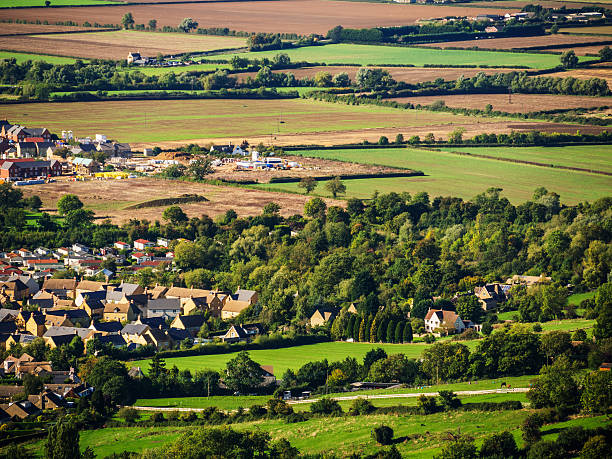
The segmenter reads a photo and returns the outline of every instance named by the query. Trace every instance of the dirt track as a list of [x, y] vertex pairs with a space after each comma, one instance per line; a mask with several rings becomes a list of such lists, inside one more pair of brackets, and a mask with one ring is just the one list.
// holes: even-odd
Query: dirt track
[[384, 4], [319, 0], [280, 0], [276, 1], [201, 3], [174, 5], [170, 4], [97, 7], [59, 8], [55, 9], [35, 8], [30, 9], [0, 10], [0, 19], [8, 19], [47, 20], [52, 23], [69, 19], [81, 24], [86, 21], [104, 24], [119, 24], [124, 14], [131, 11], [137, 24], [147, 23], [151, 19], [156, 19], [159, 27], [166, 25], [176, 27], [184, 17], [190, 17], [199, 23], [199, 27], [227, 27], [234, 30], [256, 32], [274, 32], [295, 33], [307, 35], [313, 33], [325, 34], [329, 30], [339, 24], [345, 27], [363, 28], [367, 27], [403, 25], [413, 23], [420, 19], [436, 17], [474, 15], [483, 14], [503, 14], [510, 11], [520, 11], [516, 8], [486, 8], [418, 5]]

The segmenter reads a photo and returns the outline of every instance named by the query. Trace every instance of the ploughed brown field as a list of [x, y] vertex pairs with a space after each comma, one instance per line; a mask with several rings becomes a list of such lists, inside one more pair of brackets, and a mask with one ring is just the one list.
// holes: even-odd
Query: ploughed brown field
[[[560, 45], [567, 45], [569, 49], [574, 49], [577, 54], [584, 54], [586, 49], [590, 49], [591, 47], [578, 46], [572, 47], [572, 45], [606, 41], [612, 42], [611, 36], [584, 36], [562, 35], [546, 35], [544, 36], [518, 37], [485, 39], [434, 43], [420, 45], [418, 46], [448, 48], [469, 48], [496, 49], [505, 50]], [[597, 45], [597, 51], [605, 46], [606, 45]], [[555, 53], [561, 50], [558, 49], [547, 50]]]
[[487, 104], [491, 104], [495, 110], [513, 113], [523, 113], [546, 110], [577, 108], [591, 108], [605, 106], [612, 106], [612, 98], [606, 97], [573, 96], [530, 94], [512, 94], [509, 101], [509, 94], [471, 94], [467, 95], [453, 95], [410, 97], [391, 99], [398, 102], [425, 105], [429, 105], [437, 101], [443, 100], [448, 107], [457, 108], [468, 108], [485, 109]]
[[40, 33], [52, 33], [75, 32], [93, 30], [100, 30], [86, 27], [49, 25], [35, 24], [0, 23], [0, 36], [9, 35], [24, 35]]
[[594, 66], [590, 67], [570, 70], [562, 72], [547, 74], [545, 76], [566, 78], [570, 76], [576, 78], [583, 79], [598, 78], [606, 80], [608, 82], [608, 86], [612, 88], [612, 67], [599, 67]]
[[47, 20], [52, 23], [69, 19], [81, 24], [86, 21], [104, 24], [119, 24], [124, 14], [128, 12], [132, 13], [137, 24], [147, 24], [150, 19], [156, 19], [159, 26], [177, 26], [183, 18], [190, 17], [199, 23], [199, 27], [226, 27], [239, 31], [296, 33], [306, 35], [313, 33], [323, 34], [340, 23], [344, 27], [358, 28], [401, 25], [413, 23], [420, 19], [450, 16], [474, 16], [480, 14], [504, 14], [510, 11], [517, 12], [519, 8], [487, 8], [421, 5], [389, 4], [319, 0], [280, 0], [273, 1], [202, 3], [186, 3], [179, 6], [171, 4], [131, 5], [126, 6], [59, 8], [4, 9], [0, 10], [0, 19], [8, 19]]
[[245, 46], [247, 39], [236, 37], [223, 37], [215, 36], [159, 33], [128, 31], [122, 30], [118, 31], [67, 34], [12, 36], [0, 36], [0, 49], [5, 49], [24, 52], [34, 52], [41, 50], [56, 55], [87, 58], [114, 59], [125, 59], [129, 52], [138, 51], [145, 56], [155, 56], [160, 53], [165, 55], [179, 53], [225, 49], [240, 48]]
[[[594, 1], [593, 2], [585, 1], [546, 0], [540, 1], [536, 3], [544, 8], [560, 8], [564, 6], [569, 9], [572, 8], [577, 8], [579, 9], [586, 6], [597, 6], [599, 7], [604, 6], [602, 2]], [[522, 8], [527, 5], [535, 3], [530, 0], [521, 0], [517, 1], [513, 0], [502, 0], [500, 1], [490, 1], [478, 2], [478, 5], [482, 5], [483, 7], [492, 6], [499, 8], [507, 7], [512, 8]]]
[[599, 52], [605, 45], [599, 45], [595, 46], [575, 47], [571, 47], [556, 49], [553, 51], [562, 53], [570, 50], [574, 50], [575, 54], [580, 56], [589, 55], [597, 55]]
[[[421, 82], [432, 81], [438, 78], [442, 78], [446, 80], [455, 80], [461, 76], [468, 77], [472, 77], [483, 71], [486, 75], [516, 71], [521, 71], [521, 69], [510, 69], [504, 68], [490, 69], [468, 68], [418, 68], [379, 67], [388, 71], [395, 80], [413, 84]], [[285, 73], [292, 73], [298, 78], [314, 77], [319, 71], [327, 72], [334, 76], [340, 73], [347, 73], [353, 81], [357, 72], [362, 67], [350, 66], [315, 66], [286, 70], [282, 71]], [[234, 75], [244, 80], [250, 76], [254, 78], [257, 72], [246, 72]]]
[[[181, 204], [181, 208], [191, 217], [199, 217], [204, 214], [213, 217], [224, 213], [232, 208], [241, 216], [251, 216], [261, 214], [263, 208], [267, 203], [274, 202], [281, 206], [281, 214], [288, 216], [303, 212], [304, 204], [312, 197], [303, 195], [268, 192], [237, 187], [221, 186], [147, 178], [117, 180], [113, 179], [78, 182], [63, 180], [47, 184], [30, 186], [23, 190], [25, 196], [38, 195], [43, 199], [43, 208], [55, 209], [57, 201], [63, 194], [70, 193], [78, 195], [86, 207], [94, 211], [97, 218], [109, 218], [115, 223], [122, 223], [134, 218], [153, 221], [162, 219], [162, 214], [167, 206], [154, 207], [135, 210], [126, 207], [147, 201], [178, 196], [185, 194], [198, 194], [205, 197], [210, 201], [185, 204]], [[328, 205], [343, 205], [341, 201], [325, 199]]]

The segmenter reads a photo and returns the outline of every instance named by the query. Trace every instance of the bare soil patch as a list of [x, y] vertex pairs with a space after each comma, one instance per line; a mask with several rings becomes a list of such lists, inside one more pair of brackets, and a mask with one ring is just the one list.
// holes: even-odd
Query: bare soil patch
[[268, 183], [272, 178], [283, 177], [296, 177], [301, 178], [311, 176], [321, 177], [326, 176], [332, 177], [342, 175], [378, 174], [401, 173], [407, 173], [412, 172], [407, 170], [383, 166], [378, 166], [353, 163], [347, 163], [322, 159], [308, 158], [289, 156], [286, 155], [282, 158], [290, 161], [294, 161], [302, 165], [302, 167], [289, 170], [271, 170], [267, 171], [261, 170], [250, 171], [238, 170], [231, 164], [218, 169], [210, 178], [215, 179], [220, 179], [232, 181], [243, 181], [252, 180], [262, 183]]
[[318, 33], [323, 34], [338, 24], [345, 27], [358, 28], [401, 25], [413, 23], [420, 19], [449, 16], [481, 15], [484, 11], [489, 14], [502, 14], [512, 11], [519, 11], [519, 8], [486, 8], [424, 5], [384, 4], [319, 0], [280, 0], [267, 2], [258, 1], [254, 2], [186, 3], [179, 6], [171, 4], [162, 4], [96, 7], [60, 8], [54, 9], [38, 8], [10, 10], [6, 9], [0, 10], [0, 19], [9, 19], [46, 20], [50, 22], [63, 21], [68, 18], [79, 23], [95, 21], [104, 24], [119, 24], [123, 15], [128, 12], [132, 13], [136, 22], [145, 24], [151, 19], [156, 19], [159, 26], [169, 25], [175, 27], [186, 17], [190, 17], [199, 23], [200, 27], [227, 27], [231, 29], [254, 32], [279, 32], [305, 34]]
[[39, 33], [54, 33], [77, 32], [91, 30], [95, 30], [87, 27], [61, 26], [56, 25], [28, 24], [6, 23], [0, 23], [0, 35], [25, 35]]
[[[472, 40], [448, 42], [440, 42], [420, 45], [418, 46], [446, 48], [468, 48], [497, 49], [504, 50], [530, 48], [557, 45], [567, 45], [568, 48], [574, 49], [577, 54], [584, 49], [590, 49], [591, 47], [576, 46], [572, 48], [572, 45], [590, 43], [604, 41], [612, 41], [610, 36], [586, 36], [564, 35], [546, 35], [544, 36], [499, 38]], [[553, 49], [549, 51], [557, 52], [559, 49]], [[605, 45], [598, 45], [598, 50]]]
[[455, 108], [468, 108], [485, 109], [487, 104], [491, 104], [495, 110], [513, 113], [525, 113], [543, 110], [578, 108], [589, 108], [605, 106], [612, 106], [612, 98], [606, 97], [571, 96], [530, 94], [512, 94], [510, 99], [508, 94], [469, 94], [467, 95], [427, 96], [390, 99], [398, 102], [425, 105], [429, 105], [437, 101], [443, 100], [447, 106]]
[[105, 32], [28, 36], [0, 36], [0, 48], [26, 52], [35, 52], [42, 49], [51, 51], [57, 55], [87, 58], [118, 59], [125, 59], [129, 52], [137, 51], [146, 56], [155, 56], [159, 53], [166, 55], [170, 54], [221, 49], [239, 48], [245, 45], [245, 38], [144, 32], [122, 31]]
[[[455, 80], [461, 76], [472, 77], [482, 72], [488, 75], [500, 73], [505, 73], [513, 71], [520, 71], [523, 69], [511, 69], [505, 68], [491, 69], [469, 68], [409, 68], [387, 67], [380, 67], [388, 71], [395, 80], [413, 84], [428, 81], [432, 81], [438, 78], [442, 78], [446, 80]], [[344, 72], [346, 72], [353, 81], [357, 72], [362, 67], [348, 66], [314, 66], [295, 69], [284, 70], [283, 73], [292, 73], [298, 78], [314, 77], [319, 71], [327, 72], [333, 75]], [[249, 77], [255, 78], [256, 72], [246, 72], [235, 75], [242, 79], [245, 80]]]
[[553, 51], [562, 53], [570, 50], [574, 51], [576, 55], [580, 56], [589, 55], [597, 55], [599, 52], [605, 45], [599, 45], [595, 46], [572, 47], [562, 48], [556, 49]]
[[[66, 193], [77, 194], [87, 208], [93, 210], [98, 218], [108, 217], [115, 223], [122, 223], [134, 218], [151, 220], [160, 220], [165, 207], [144, 208], [136, 211], [127, 207], [142, 202], [156, 199], [176, 197], [189, 193], [205, 196], [210, 201], [185, 204], [181, 204], [181, 208], [191, 217], [207, 214], [212, 217], [222, 214], [232, 208], [241, 216], [259, 215], [266, 203], [275, 202], [281, 206], [281, 214], [287, 216], [303, 212], [303, 206], [311, 197], [302, 195], [268, 192], [237, 187], [224, 187], [188, 182], [140, 178], [138, 179], [94, 181], [81, 182], [61, 181], [47, 184], [24, 187], [24, 195], [29, 196], [37, 194], [43, 199], [44, 207], [54, 209], [59, 198]], [[342, 201], [326, 199], [327, 205], [343, 205]]]

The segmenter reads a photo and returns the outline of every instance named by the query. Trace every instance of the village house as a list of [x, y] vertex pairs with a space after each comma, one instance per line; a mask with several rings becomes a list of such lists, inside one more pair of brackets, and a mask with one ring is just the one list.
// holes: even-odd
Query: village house
[[19, 179], [54, 176], [59, 176], [62, 172], [62, 167], [60, 162], [53, 160], [49, 161], [43, 160], [39, 161], [17, 160], [3, 160], [0, 166], [0, 178], [9, 179]]
[[76, 279], [46, 279], [43, 283], [42, 290], [53, 293], [55, 295], [61, 298], [76, 298], [76, 287], [77, 283]]
[[154, 247], [156, 244], [152, 242], [144, 239], [138, 239], [134, 241], [133, 245], [135, 250], [144, 250], [147, 248]]
[[75, 157], [72, 161], [73, 172], [80, 175], [91, 175], [95, 173], [100, 171], [101, 167], [98, 162], [90, 158]]
[[230, 295], [222, 309], [221, 316], [222, 319], [230, 319], [237, 316], [245, 309], [255, 304], [258, 299], [258, 294], [256, 291], [240, 289], [240, 287], [234, 295]]
[[170, 325], [171, 328], [182, 329], [188, 331], [191, 336], [194, 337], [197, 335], [205, 321], [204, 315], [194, 314], [196, 315], [177, 315], [174, 319]]
[[118, 321], [123, 323], [130, 322], [136, 318], [136, 313], [131, 303], [107, 303], [104, 307], [103, 317], [105, 321]]
[[92, 292], [106, 290], [109, 284], [102, 282], [91, 281], [85, 280], [81, 280], [76, 286], [76, 295], [87, 292]]
[[443, 331], [447, 333], [462, 333], [466, 328], [465, 324], [457, 314], [456, 312], [444, 310], [429, 309], [424, 319], [425, 325], [425, 331], [429, 333], [438, 333]]
[[310, 323], [311, 327], [315, 327], [322, 326], [333, 321], [335, 318], [338, 312], [337, 310], [328, 310], [316, 309], [310, 319]]
[[232, 325], [228, 331], [224, 334], [219, 337], [222, 341], [232, 343], [234, 342], [251, 341], [254, 337], [263, 333], [263, 327], [259, 324], [248, 324], [244, 325], [240, 324], [241, 325]]
[[474, 288], [474, 293], [485, 311], [497, 309], [498, 305], [507, 300], [506, 294], [510, 287], [509, 285], [503, 285], [496, 283], [494, 284], [487, 284], [484, 286]]
[[162, 317], [166, 319], [170, 318], [174, 318], [181, 313], [181, 308], [180, 299], [176, 298], [164, 298], [160, 299], [149, 299], [144, 307], [143, 312], [146, 318], [158, 317]]
[[42, 337], [46, 330], [45, 321], [45, 316], [40, 313], [32, 313], [27, 321], [25, 325], [25, 330], [31, 334], [38, 337]]
[[21, 301], [25, 299], [29, 296], [29, 290], [28, 286], [24, 284], [21, 280], [17, 279], [12, 281], [0, 282], [0, 303], [5, 304], [3, 303], [10, 302]]

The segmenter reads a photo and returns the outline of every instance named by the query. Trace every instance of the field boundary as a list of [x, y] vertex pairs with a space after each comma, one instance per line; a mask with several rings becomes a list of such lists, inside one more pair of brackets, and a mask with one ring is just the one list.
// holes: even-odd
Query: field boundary
[[202, 202], [210, 201], [206, 197], [199, 195], [185, 195], [172, 198], [165, 198], [147, 201], [129, 206], [123, 209], [138, 209], [154, 207], [159, 207], [169, 205], [183, 204], [187, 203]]
[[468, 156], [505, 162], [529, 165], [533, 166], [550, 168], [567, 170], [572, 171], [590, 173], [608, 176], [612, 176], [612, 173], [594, 169], [590, 169], [559, 165], [553, 164], [522, 160], [475, 153], [455, 151], [447, 151], [438, 149], [436, 150], [442, 153], [448, 153], [461, 156]]

